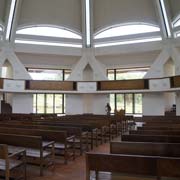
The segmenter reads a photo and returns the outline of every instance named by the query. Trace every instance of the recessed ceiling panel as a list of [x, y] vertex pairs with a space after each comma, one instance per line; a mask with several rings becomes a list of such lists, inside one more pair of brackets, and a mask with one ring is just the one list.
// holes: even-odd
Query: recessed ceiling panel
[[133, 22], [143, 22], [155, 24], [158, 24], [158, 18], [156, 17], [156, 13], [154, 4], [153, 0], [95, 0], [94, 3], [94, 21], [95, 27], [94, 25], [95, 32], [101, 29], [112, 25], [124, 23]]
[[171, 11], [173, 21], [179, 14], [180, 16], [180, 0], [169, 0], [170, 9]]
[[18, 24], [21, 26], [31, 24], [47, 24], [60, 26], [64, 26], [74, 30], [81, 31], [81, 11], [82, 13], [81, 6], [81, 0], [24, 0], [22, 1], [22, 5], [21, 12], [19, 22]]
[[1, 25], [4, 21], [5, 13], [5, 8], [6, 10], [5, 5], [5, 0], [0, 0], [0, 23]]

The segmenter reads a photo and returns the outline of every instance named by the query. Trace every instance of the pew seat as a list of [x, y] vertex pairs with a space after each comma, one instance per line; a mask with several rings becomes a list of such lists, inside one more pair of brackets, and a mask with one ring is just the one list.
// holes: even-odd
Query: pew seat
[[[18, 179], [21, 178], [25, 180], [26, 178], [26, 153], [25, 149], [19, 149], [18, 152], [16, 148], [16, 151], [13, 151], [13, 149], [4, 144], [0, 144], [0, 173], [1, 171], [4, 175], [6, 180], [9, 180], [11, 176], [12, 177], [15, 179], [18, 178]], [[19, 169], [18, 177], [16, 177], [18, 172], [14, 173]], [[21, 169], [22, 167], [23, 169], [23, 170]], [[15, 175], [16, 173], [16, 176]]]

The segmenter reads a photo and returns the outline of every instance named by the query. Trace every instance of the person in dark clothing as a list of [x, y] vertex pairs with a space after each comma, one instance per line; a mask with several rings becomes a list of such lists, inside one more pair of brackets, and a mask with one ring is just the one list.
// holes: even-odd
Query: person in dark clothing
[[111, 109], [111, 107], [109, 103], [107, 103], [105, 109], [107, 113], [107, 115], [110, 115]]

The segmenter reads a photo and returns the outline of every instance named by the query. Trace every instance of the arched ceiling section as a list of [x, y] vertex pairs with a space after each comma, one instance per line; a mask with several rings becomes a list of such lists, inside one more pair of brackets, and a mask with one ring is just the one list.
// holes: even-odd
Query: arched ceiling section
[[81, 32], [82, 27], [81, 26], [81, 16], [82, 12], [81, 7], [81, 0], [23, 0], [21, 10], [19, 21], [18, 25], [21, 26], [33, 24], [48, 24], [60, 26], [62, 27], [63, 26], [73, 30]]
[[179, 14], [180, 16], [180, 0], [169, 0], [170, 9], [171, 9], [172, 20], [174, 20]]
[[5, 0], [0, 0], [0, 23], [1, 25], [3, 21], [4, 23], [5, 12], [6, 7], [5, 9], [6, 6], [5, 5]]
[[112, 1], [106, 0], [95, 0], [94, 3], [94, 28], [95, 32], [96, 32], [101, 29], [111, 25], [124, 23], [131, 22], [144, 22], [153, 24], [158, 25], [158, 18], [156, 17], [156, 13], [154, 5], [152, 0], [110, 0]]

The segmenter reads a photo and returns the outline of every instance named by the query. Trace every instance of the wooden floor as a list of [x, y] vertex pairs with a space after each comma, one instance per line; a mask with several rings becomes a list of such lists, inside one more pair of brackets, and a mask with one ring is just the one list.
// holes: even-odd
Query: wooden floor
[[[58, 159], [56, 160], [54, 168], [50, 167], [49, 169], [45, 170], [44, 176], [40, 177], [39, 174], [39, 168], [36, 166], [29, 166], [28, 164], [28, 180], [85, 180], [85, 155], [81, 156], [78, 156], [75, 161], [72, 161], [67, 164], [69, 165], [64, 165], [61, 159]], [[123, 174], [100, 173], [99, 178], [101, 180], [156, 180], [156, 178], [154, 177], [145, 177], [133, 176], [121, 175]], [[101, 152], [108, 153], [109, 151], [109, 143], [108, 143], [101, 145], [93, 150], [95, 152]], [[176, 179], [170, 178], [162, 178], [162, 180], [174, 180]], [[94, 175], [94, 173], [92, 173], [92, 175], [91, 180], [95, 180]]]

